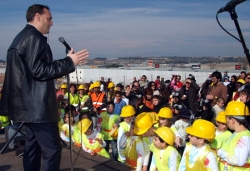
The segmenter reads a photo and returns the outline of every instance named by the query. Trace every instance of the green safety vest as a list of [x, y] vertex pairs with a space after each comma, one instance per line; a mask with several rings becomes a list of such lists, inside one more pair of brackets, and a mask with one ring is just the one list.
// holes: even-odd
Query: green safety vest
[[229, 138], [232, 134], [230, 131], [226, 130], [226, 131], [216, 136], [214, 140], [210, 143], [210, 147], [214, 150], [216, 150], [218, 149], [222, 146], [222, 142], [223, 143], [229, 139]]
[[[160, 155], [160, 152], [161, 150], [157, 148], [156, 149], [155, 147], [153, 152], [156, 163], [157, 170], [160, 171], [170, 171], [168, 167], [169, 163], [168, 163], [170, 156], [172, 152], [172, 151], [176, 151], [176, 153], [178, 153], [177, 151], [174, 147], [170, 146], [168, 146], [164, 151], [162, 154], [163, 155]], [[177, 163], [176, 170], [178, 170], [180, 161], [181, 158], [179, 154], [178, 154], [177, 161], [178, 159]], [[159, 156], [163, 156], [161, 157]]]
[[[85, 134], [82, 134], [82, 141], [84, 145], [87, 149], [89, 149], [93, 151], [99, 155], [107, 158], [111, 158], [110, 157], [108, 153], [105, 149], [105, 148], [102, 147], [99, 142], [94, 140], [95, 141], [94, 143], [90, 143], [90, 141]], [[97, 133], [96, 138], [104, 140], [103, 139], [103, 135], [101, 133]]]
[[0, 116], [0, 130], [1, 128], [1, 127], [5, 127], [9, 125], [10, 125], [9, 117], [7, 116]]
[[[102, 125], [102, 130], [101, 132], [104, 136], [104, 140], [112, 140], [115, 138], [111, 137], [110, 132], [111, 132], [114, 125], [114, 124], [118, 123], [120, 117], [117, 115], [111, 115], [106, 112], [103, 112], [100, 114], [102, 119], [101, 127]], [[113, 117], [110, 117], [111, 116]]]
[[[246, 130], [239, 133], [236, 133], [232, 134], [230, 138], [224, 143], [222, 145], [221, 149], [231, 154], [234, 154], [234, 150], [237, 145], [237, 144], [241, 137], [246, 136], [250, 136], [250, 131], [248, 130]], [[220, 170], [224, 170], [224, 167], [227, 166], [228, 170], [229, 171], [233, 170], [234, 171], [250, 171], [250, 158], [248, 158], [246, 164], [242, 166], [233, 166], [220, 159], [219, 162], [219, 168]]]

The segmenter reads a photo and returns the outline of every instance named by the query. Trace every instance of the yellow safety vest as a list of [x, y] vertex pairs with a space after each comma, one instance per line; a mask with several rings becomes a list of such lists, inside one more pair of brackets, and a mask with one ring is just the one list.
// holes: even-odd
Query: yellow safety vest
[[142, 137], [140, 136], [138, 136], [133, 142], [131, 137], [132, 136], [128, 137], [126, 146], [125, 150], [126, 164], [129, 166], [133, 168], [136, 168], [137, 166], [137, 159], [138, 157], [136, 148], [136, 144], [140, 142], [142, 143]]
[[216, 150], [220, 148], [221, 148], [223, 142], [226, 142], [232, 134], [230, 131], [227, 130], [222, 133], [216, 136], [214, 140], [210, 143], [210, 147], [214, 150]]
[[210, 152], [214, 152], [213, 151], [210, 147], [210, 146], [206, 144], [206, 146], [203, 152], [198, 158], [195, 162], [196, 163], [190, 163], [189, 161], [190, 151], [192, 147], [192, 144], [188, 143], [186, 143], [186, 171], [204, 171], [208, 170], [205, 165], [205, 161], [207, 156]]
[[74, 132], [72, 137], [74, 141], [74, 145], [79, 146], [81, 146], [81, 134], [80, 130], [78, 126], [78, 124], [74, 124], [76, 125], [74, 129]]
[[[90, 141], [85, 134], [82, 134], [82, 141], [84, 145], [87, 149], [89, 149], [93, 151], [99, 155], [107, 158], [111, 158], [110, 157], [108, 153], [105, 149], [105, 148], [102, 147], [98, 141], [92, 140], [96, 142], [92, 143], [90, 143]], [[104, 140], [103, 139], [103, 135], [101, 133], [97, 133], [96, 138]]]
[[[248, 130], [246, 130], [239, 133], [236, 133], [232, 134], [230, 138], [224, 143], [222, 145], [221, 149], [231, 154], [234, 154], [234, 150], [237, 145], [237, 144], [241, 137], [246, 136], [250, 136], [250, 131]], [[220, 170], [224, 170], [224, 167], [227, 166], [228, 170], [229, 171], [233, 170], [234, 171], [250, 171], [250, 158], [248, 158], [246, 164], [242, 166], [233, 166], [224, 161], [223, 162], [220, 158], [219, 163], [219, 168]]]
[[[123, 121], [124, 122], [119, 123], [119, 129], [122, 129], [124, 133], [129, 131], [130, 130], [130, 126], [127, 122]], [[120, 154], [123, 156], [125, 156], [125, 149], [123, 149], [119, 148], [119, 154]], [[119, 155], [118, 159], [118, 161], [123, 162], [125, 161], [121, 160], [120, 155]], [[121, 137], [121, 135], [118, 135], [119, 136]], [[119, 134], [119, 130], [118, 133]]]
[[101, 115], [102, 121], [102, 130], [101, 132], [104, 136], [104, 140], [112, 140], [115, 138], [111, 137], [110, 132], [111, 132], [114, 125], [114, 124], [118, 123], [120, 117], [118, 115], [114, 115], [113, 113], [112, 117], [110, 117], [111, 115], [106, 112], [103, 112], [99, 115]]
[[[77, 94], [76, 94], [73, 96], [70, 92], [70, 104], [72, 105], [76, 105], [77, 104], [78, 105], [80, 101], [79, 95]], [[68, 93], [64, 94], [68, 97]]]
[[1, 128], [1, 127], [5, 127], [9, 125], [10, 125], [9, 117], [7, 116], [0, 116], [0, 130]]
[[[178, 152], [174, 147], [170, 146], [168, 146], [164, 151], [161, 156], [160, 153], [161, 150], [157, 148], [154, 148], [154, 152], [153, 152], [156, 163], [157, 170], [160, 171], [170, 171], [168, 165], [169, 167], [169, 163], [168, 163], [170, 156], [172, 152], [172, 151], [176, 151], [177, 154]], [[178, 154], [176, 170], [178, 170], [180, 161], [181, 158], [179, 154]]]

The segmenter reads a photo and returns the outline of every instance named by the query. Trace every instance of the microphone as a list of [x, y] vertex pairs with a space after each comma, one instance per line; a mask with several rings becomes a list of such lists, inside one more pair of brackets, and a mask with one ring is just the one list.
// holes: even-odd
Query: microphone
[[64, 45], [69, 52], [71, 49], [71, 48], [68, 44], [64, 39], [63, 37], [59, 37], [59, 41], [64, 44]]
[[221, 13], [225, 11], [229, 11], [233, 9], [239, 4], [247, 0], [232, 0], [229, 2], [217, 12], [218, 13], [216, 14]]

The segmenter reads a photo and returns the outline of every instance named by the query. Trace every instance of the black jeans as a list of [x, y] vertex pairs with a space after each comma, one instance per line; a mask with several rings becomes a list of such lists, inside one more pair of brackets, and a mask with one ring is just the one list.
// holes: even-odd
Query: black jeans
[[[25, 123], [25, 147], [23, 159], [23, 163], [24, 171], [40, 171], [40, 167], [42, 171], [59, 171], [60, 166], [61, 154], [61, 147], [59, 133], [58, 123]], [[41, 158], [42, 159], [42, 168], [41, 166]]]

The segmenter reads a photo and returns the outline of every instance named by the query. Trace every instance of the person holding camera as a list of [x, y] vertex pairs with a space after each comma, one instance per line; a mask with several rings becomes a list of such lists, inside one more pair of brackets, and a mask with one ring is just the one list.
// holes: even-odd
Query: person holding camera
[[200, 89], [200, 88], [193, 79], [192, 81], [191, 78], [187, 78], [184, 86], [182, 86], [179, 92], [180, 94], [180, 98], [182, 102], [186, 107], [187, 109], [192, 111], [194, 113], [196, 112], [198, 105], [198, 99], [197, 95]]

